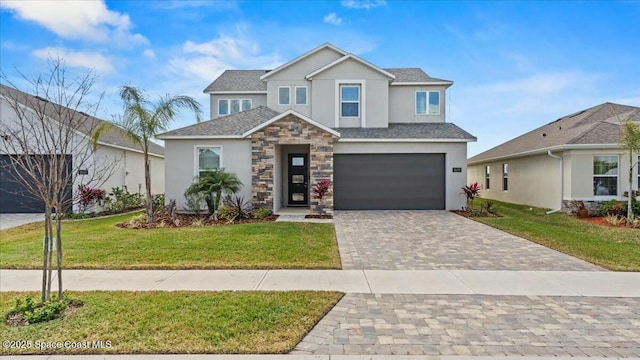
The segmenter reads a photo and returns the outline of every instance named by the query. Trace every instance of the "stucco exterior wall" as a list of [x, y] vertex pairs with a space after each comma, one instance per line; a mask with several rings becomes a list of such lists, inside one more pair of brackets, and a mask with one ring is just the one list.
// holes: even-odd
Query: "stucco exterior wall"
[[[114, 187], [121, 187], [125, 186], [130, 193], [136, 193], [145, 194], [144, 155], [140, 152], [133, 151], [104, 146], [100, 146], [96, 151], [96, 156], [107, 161], [115, 162], [111, 175], [100, 187], [108, 192]], [[164, 184], [164, 158], [150, 154], [151, 186], [152, 194], [163, 194], [165, 189]]]
[[[273, 80], [269, 79], [267, 86], [268, 95], [267, 106], [279, 112], [284, 112], [290, 109], [308, 117], [311, 117], [311, 93], [312, 91], [311, 82], [306, 80], [303, 77], [299, 79], [279, 80]], [[307, 87], [307, 105], [295, 105], [296, 100], [295, 87], [297, 86], [303, 86]], [[289, 87], [290, 99], [290, 105], [278, 105], [278, 89], [283, 86]]]
[[318, 69], [343, 57], [343, 55], [329, 48], [324, 48], [309, 56], [275, 73], [267, 78], [268, 81], [273, 81], [304, 80], [307, 75]]
[[[570, 176], [568, 180], [570, 191], [565, 191], [565, 200], [606, 201], [612, 199], [625, 200], [622, 196], [624, 192], [628, 190], [628, 181], [629, 167], [628, 152], [624, 152], [620, 149], [604, 149], [602, 150], [573, 150], [565, 152], [564, 156], [566, 164], [565, 169], [570, 172]], [[593, 157], [597, 155], [614, 155], [618, 156], [618, 196], [598, 196], [593, 194]], [[638, 174], [637, 165], [632, 172], [633, 178], [633, 189], [638, 189], [638, 183], [637, 178]], [[636, 157], [633, 162], [637, 161]]]
[[[552, 158], [545, 154], [491, 162], [468, 166], [468, 183], [478, 182], [481, 186], [480, 196], [484, 198], [551, 209], [557, 209], [560, 205], [560, 160]], [[503, 163], [508, 163], [508, 191], [503, 191], [503, 180], [502, 167]], [[487, 191], [485, 185], [485, 168], [488, 164], [490, 168], [490, 187]]]
[[[350, 154], [403, 153], [445, 153], [445, 172], [447, 192], [446, 197], [446, 210], [457, 210], [464, 206], [466, 201], [464, 195], [461, 194], [461, 187], [465, 185], [467, 178], [466, 162], [467, 154], [467, 143], [388, 143], [384, 142], [376, 143], [361, 143], [339, 142], [334, 145], [334, 154]], [[453, 172], [453, 167], [460, 167], [463, 171], [459, 173]]]
[[210, 118], [213, 119], [221, 117], [218, 113], [218, 100], [223, 99], [236, 99], [240, 100], [245, 99], [250, 99], [252, 102], [251, 107], [254, 108], [267, 105], [267, 94], [212, 94], [210, 97]]
[[[413, 86], [403, 85], [401, 86], [390, 86], [389, 93], [389, 123], [421, 123], [446, 122], [446, 86]], [[440, 115], [416, 115], [416, 105], [415, 103], [416, 91], [436, 91], [440, 91]]]
[[243, 196], [246, 201], [250, 201], [252, 193], [251, 141], [247, 139], [228, 140], [194, 139], [187, 140], [165, 140], [165, 185], [165, 198], [167, 202], [175, 198], [178, 211], [187, 211], [184, 196], [184, 192], [193, 181], [197, 173], [196, 164], [196, 147], [203, 146], [222, 146], [221, 166], [228, 172], [235, 173], [243, 184], [243, 189], [236, 195]]

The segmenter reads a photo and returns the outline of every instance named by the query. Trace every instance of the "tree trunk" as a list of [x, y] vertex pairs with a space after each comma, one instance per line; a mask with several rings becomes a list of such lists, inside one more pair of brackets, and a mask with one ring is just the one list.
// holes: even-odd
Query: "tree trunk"
[[633, 215], [632, 203], [633, 189], [632, 190], [633, 184], [633, 178], [632, 174], [633, 168], [633, 153], [630, 149], [629, 156], [629, 163], [628, 194], [628, 199], [627, 220], [627, 224], [631, 224], [631, 220]]
[[62, 219], [61, 218], [62, 214], [58, 213], [56, 217], [56, 243], [57, 265], [58, 289], [58, 301], [62, 301], [62, 294], [63, 290], [62, 281], [62, 251], [61, 230]]
[[47, 232], [49, 235], [47, 243], [47, 284], [45, 296], [45, 302], [48, 302], [50, 299], [51, 291], [52, 275], [53, 269], [52, 265], [53, 257], [52, 259], [53, 253], [52, 249], [53, 245], [53, 234], [52, 221], [50, 218], [47, 224]]
[[153, 206], [151, 192], [150, 164], [148, 153], [144, 153], [145, 171], [145, 178], [146, 200], [147, 223], [151, 223], [153, 219]]
[[50, 237], [49, 230], [49, 224], [51, 221], [51, 214], [50, 207], [47, 206], [45, 210], [45, 232], [43, 240], [43, 264], [42, 285], [41, 302], [45, 302], [47, 297], [47, 280], [48, 258], [48, 253]]

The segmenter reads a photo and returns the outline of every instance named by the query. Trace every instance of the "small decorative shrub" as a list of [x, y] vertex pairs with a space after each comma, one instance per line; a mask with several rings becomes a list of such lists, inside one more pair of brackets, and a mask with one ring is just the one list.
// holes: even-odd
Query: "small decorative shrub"
[[254, 211], [254, 218], [262, 220], [272, 215], [273, 214], [272, 210], [271, 210], [267, 208], [258, 208], [258, 209]]
[[485, 201], [481, 204], [481, 208], [480, 212], [483, 214], [487, 214], [487, 213], [491, 214], [495, 214], [494, 203], [491, 201]]
[[[632, 210], [632, 214], [636, 216], [640, 216], [640, 202], [637, 201], [635, 197], [631, 197]], [[621, 204], [623, 211], [623, 216], [626, 216], [628, 207], [628, 203], [629, 202], [625, 201]]]
[[[240, 219], [246, 219], [250, 218], [250, 208], [249, 203], [244, 200], [244, 197], [240, 196], [233, 195], [227, 195], [223, 200], [223, 204], [218, 210], [218, 218], [227, 220], [231, 222]], [[224, 212], [220, 210], [224, 207]]]
[[626, 213], [622, 202], [620, 202], [614, 199], [612, 199], [601, 205], [599, 212], [601, 216], [614, 215], [620, 216], [624, 216]]
[[146, 214], [140, 214], [130, 219], [127, 223], [127, 227], [132, 228], [137, 228], [142, 226], [147, 223], [147, 219]]
[[[38, 302], [29, 294], [24, 300], [20, 299], [16, 299], [16, 304], [13, 310], [6, 315], [6, 319], [14, 318], [17, 316], [23, 318], [27, 325], [50, 321], [62, 317], [67, 307], [72, 302], [64, 296], [59, 301], [54, 293], [51, 300], [45, 303]], [[75, 301], [74, 304], [81, 306], [81, 302]]]
[[604, 217], [608, 224], [612, 225], [613, 226], [618, 226], [622, 225], [626, 223], [626, 218], [623, 216], [609, 214]]
[[165, 205], [165, 195], [163, 194], [157, 194], [153, 195], [153, 200], [152, 207], [154, 211], [157, 211], [163, 209]]
[[132, 209], [138, 208], [142, 206], [142, 199], [140, 194], [134, 193], [129, 193], [126, 188], [115, 187], [112, 188], [106, 201], [105, 207], [108, 212], [119, 213]]
[[323, 199], [327, 194], [330, 190], [331, 186], [331, 182], [326, 179], [322, 179], [312, 186], [312, 191], [314, 198], [318, 199], [318, 205], [320, 214], [324, 214], [325, 212], [323, 201]]
[[84, 214], [87, 208], [93, 205], [93, 204], [102, 202], [105, 198], [106, 194], [104, 190], [96, 188], [92, 188], [88, 186], [80, 184], [78, 189], [79, 195], [80, 213]]
[[473, 207], [473, 202], [475, 198], [479, 197], [480, 186], [479, 186], [478, 182], [475, 182], [469, 185], [466, 185], [461, 188], [464, 191], [462, 192], [466, 197], [467, 203], [467, 207], [470, 209], [474, 208]]
[[203, 211], [201, 206], [204, 201], [204, 195], [201, 193], [193, 193], [185, 192], [184, 196], [185, 198], [186, 209], [195, 214], [198, 215]]
[[202, 219], [198, 219], [194, 221], [193, 221], [190, 226], [193, 227], [203, 227], [204, 225], [204, 221], [203, 223]]

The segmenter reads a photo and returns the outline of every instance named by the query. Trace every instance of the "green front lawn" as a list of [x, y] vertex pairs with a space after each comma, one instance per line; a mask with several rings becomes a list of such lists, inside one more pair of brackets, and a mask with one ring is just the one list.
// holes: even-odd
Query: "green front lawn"
[[[0, 354], [75, 354], [108, 353], [135, 354], [180, 353], [288, 353], [306, 334], [342, 297], [341, 293], [329, 292], [99, 292], [70, 292], [68, 297], [83, 301], [85, 305], [71, 316], [45, 323], [19, 327], [9, 327], [5, 324], [0, 325], [0, 338], [4, 341], [21, 340], [24, 349], [10, 349], [3, 346], [0, 350]], [[3, 316], [13, 308], [17, 297], [23, 298], [27, 293], [0, 293], [0, 312]], [[37, 349], [46, 343], [61, 343], [62, 349]], [[98, 341], [102, 341], [102, 347], [97, 347]]]
[[[586, 222], [562, 213], [548, 215], [544, 214], [549, 209], [533, 208], [527, 205], [519, 205], [492, 200], [494, 204], [494, 208], [502, 217], [495, 218], [487, 217], [476, 217], [472, 219], [499, 229], [595, 264], [611, 270], [620, 271], [640, 271], [640, 229], [605, 227]], [[479, 199], [475, 203], [478, 208], [485, 199]]]
[[[63, 264], [66, 269], [242, 269], [289, 269], [293, 268], [322, 269], [340, 269], [340, 262], [333, 224], [272, 222], [219, 226], [149, 229], [125, 229], [114, 226], [136, 215], [125, 215], [110, 218], [67, 222], [63, 223]], [[37, 269], [42, 267], [42, 224], [30, 224], [19, 227], [0, 231], [0, 269]]]

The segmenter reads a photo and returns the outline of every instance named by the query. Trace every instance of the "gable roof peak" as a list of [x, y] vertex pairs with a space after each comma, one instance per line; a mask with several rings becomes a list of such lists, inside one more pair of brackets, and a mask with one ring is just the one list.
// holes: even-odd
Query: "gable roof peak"
[[269, 77], [294, 64], [320, 51], [324, 49], [330, 49], [344, 56], [348, 54], [347, 52], [327, 42], [315, 48], [308, 52], [303, 54], [292, 60], [266, 73], [260, 77], [260, 80], [265, 80]]
[[314, 76], [327, 70], [347, 60], [352, 59], [386, 76], [391, 80], [396, 79], [395, 75], [394, 75], [387, 71], [374, 65], [363, 59], [351, 53], [350, 53], [314, 71], [306, 76], [306, 80], [311, 80]]

